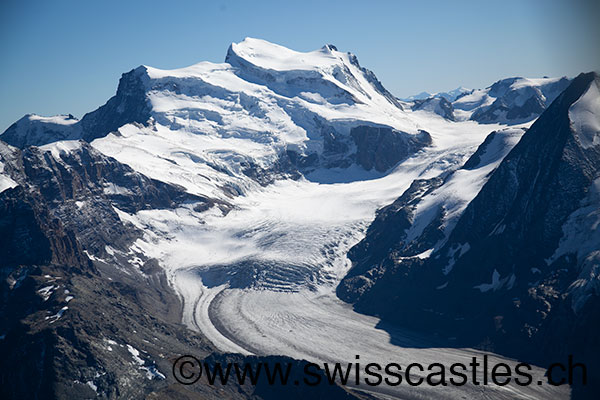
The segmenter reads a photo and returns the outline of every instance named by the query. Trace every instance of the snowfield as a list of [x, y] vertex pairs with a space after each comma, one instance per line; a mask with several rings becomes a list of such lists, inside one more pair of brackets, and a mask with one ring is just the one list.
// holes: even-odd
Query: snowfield
[[0, 193], [8, 189], [10, 189], [17, 186], [18, 184], [8, 176], [2, 173], [4, 168], [4, 164], [0, 161]]

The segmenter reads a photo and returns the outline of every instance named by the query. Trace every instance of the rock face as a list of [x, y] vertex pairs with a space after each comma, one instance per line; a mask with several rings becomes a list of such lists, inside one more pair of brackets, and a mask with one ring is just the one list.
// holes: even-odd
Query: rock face
[[357, 151], [356, 155], [357, 163], [367, 170], [375, 169], [380, 172], [386, 171], [403, 159], [426, 146], [431, 144], [431, 137], [426, 131], [422, 131], [417, 135], [411, 135], [384, 127], [361, 126], [351, 129], [351, 135], [356, 145]]
[[422, 110], [433, 112], [449, 120], [453, 121], [455, 120], [453, 104], [444, 97], [431, 97], [426, 99], [420, 100], [415, 100], [412, 109], [413, 111]]
[[[598, 372], [598, 362], [589, 354], [597, 354], [600, 348], [597, 335], [600, 304], [598, 289], [597, 258], [600, 248], [598, 240], [593, 245], [588, 238], [596, 238], [597, 211], [600, 207], [598, 184], [600, 176], [600, 146], [591, 144], [599, 134], [600, 116], [597, 112], [599, 77], [593, 73], [579, 75], [531, 127], [495, 170], [478, 194], [468, 205], [443, 243], [433, 247], [436, 235], [423, 235], [421, 248], [412, 252], [405, 239], [414, 200], [430, 191], [438, 181], [417, 182], [396, 202], [379, 213], [364, 241], [355, 247], [350, 254], [355, 266], [337, 290], [341, 298], [354, 302], [358, 310], [380, 315], [383, 319], [423, 329], [434, 329], [459, 346], [480, 346], [517, 357], [549, 362], [574, 353]], [[488, 139], [463, 167], [468, 170], [478, 166], [494, 137]], [[429, 257], [413, 257], [424, 248], [434, 248]], [[592, 379], [599, 379], [595, 371]]]
[[[0, 142], [0, 151], [5, 170], [19, 186], [0, 192], [0, 229], [3, 238], [1, 268], [2, 280], [0, 305], [3, 359], [0, 364], [2, 382], [2, 398], [85, 398], [98, 395], [108, 398], [125, 397], [142, 397], [165, 386], [167, 382], [159, 373], [147, 378], [146, 371], [169, 371], [168, 363], [157, 366], [153, 362], [167, 347], [176, 353], [197, 350], [208, 354], [212, 349], [198, 337], [181, 327], [177, 315], [181, 306], [161, 270], [151, 266], [157, 262], [143, 258], [138, 267], [131, 263], [132, 257], [125, 252], [140, 234], [135, 227], [120, 220], [112, 206], [140, 208], [155, 206], [171, 207], [175, 202], [196, 201], [174, 187], [167, 188], [135, 173], [131, 169], [101, 155], [84, 143], [72, 152], [55, 154], [32, 147], [22, 151]], [[132, 357], [127, 350], [127, 344], [143, 350], [140, 368], [132, 367]], [[115, 193], [106, 188], [114, 188], [117, 182], [128, 185], [128, 193]], [[107, 257], [114, 256], [110, 263], [91, 256], [89, 252]]]
[[416, 257], [411, 261], [422, 262], [415, 256], [432, 247], [444, 236], [440, 229], [444, 210], [438, 210], [432, 222], [418, 241], [407, 241], [407, 232], [413, 223], [417, 206], [422, 199], [441, 186], [445, 181], [440, 177], [424, 180], [415, 180], [407, 191], [399, 198], [391, 204], [378, 211], [375, 220], [369, 227], [365, 238], [350, 250], [348, 256], [353, 263], [352, 268], [342, 280], [337, 289], [337, 294], [342, 300], [353, 303], [357, 301], [361, 303], [386, 272], [389, 262], [393, 263], [394, 257]]
[[124, 74], [120, 79], [116, 95], [109, 99], [107, 103], [96, 110], [86, 114], [80, 121], [71, 115], [66, 116], [42, 117], [31, 114], [27, 115], [9, 127], [1, 136], [3, 141], [13, 146], [20, 148], [33, 145], [38, 146], [62, 140], [83, 139], [90, 142], [94, 139], [105, 136], [109, 133], [128, 123], [146, 123], [150, 116], [150, 107], [145, 95], [145, 88], [142, 81], [145, 69], [141, 67]]
[[100, 107], [96, 110], [85, 115], [81, 120], [81, 126], [83, 133], [81, 138], [89, 142], [97, 138], [105, 136], [109, 133], [115, 131], [123, 125], [131, 123], [138, 123], [143, 124], [147, 122], [150, 117], [151, 106], [148, 101], [145, 95], [146, 89], [144, 85], [145, 73], [145, 67], [139, 67], [121, 76], [116, 95], [109, 99], [106, 104]]

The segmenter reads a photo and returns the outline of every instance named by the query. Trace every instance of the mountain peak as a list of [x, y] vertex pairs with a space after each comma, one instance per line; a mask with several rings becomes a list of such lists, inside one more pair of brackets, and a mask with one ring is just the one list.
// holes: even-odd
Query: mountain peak
[[277, 44], [260, 39], [246, 37], [241, 43], [232, 43], [228, 50], [225, 62], [236, 65], [242, 60], [255, 66], [261, 68], [278, 71], [301, 70], [311, 70], [327, 68], [335, 64], [340, 64], [341, 60], [334, 53], [336, 50], [335, 46], [327, 45], [318, 50], [307, 52], [299, 52]]
[[31, 113], [24, 116], [9, 127], [2, 135], [0, 139], [16, 147], [23, 147], [31, 145], [40, 145], [55, 141], [73, 139], [78, 137], [81, 131], [76, 124], [80, 121], [71, 114], [65, 115], [58, 115], [47, 117]]

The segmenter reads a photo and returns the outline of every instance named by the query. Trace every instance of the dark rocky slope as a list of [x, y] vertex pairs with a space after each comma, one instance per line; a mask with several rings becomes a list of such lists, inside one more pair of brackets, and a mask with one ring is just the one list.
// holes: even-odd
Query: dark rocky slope
[[[599, 330], [600, 298], [596, 291], [589, 292], [583, 305], [576, 303], [578, 282], [598, 279], [591, 270], [582, 269], [583, 257], [570, 253], [553, 258], [563, 234], [563, 225], [590, 194], [592, 183], [600, 177], [600, 147], [583, 145], [569, 118], [569, 108], [593, 85], [598, 85], [599, 77], [590, 73], [578, 76], [540, 117], [506, 157], [462, 215], [444, 245], [427, 259], [416, 258], [399, 247], [405, 227], [410, 225], [411, 201], [417, 194], [428, 190], [434, 182], [417, 182], [396, 202], [380, 212], [365, 239], [349, 253], [355, 265], [337, 290], [341, 298], [355, 303], [356, 310], [381, 316], [384, 320], [439, 334], [451, 345], [480, 347], [520, 358], [543, 363], [561, 361], [570, 353], [588, 364], [589, 378], [597, 384], [600, 380], [600, 364], [594, 355], [600, 352]], [[576, 387], [574, 397], [590, 394]], [[425, 236], [424, 248], [431, 245]]]
[[398, 131], [387, 127], [359, 126], [351, 129], [351, 135], [356, 145], [356, 162], [367, 170], [375, 169], [380, 172], [386, 171], [408, 156], [431, 144], [431, 136], [425, 131], [421, 130], [417, 135], [413, 135]]

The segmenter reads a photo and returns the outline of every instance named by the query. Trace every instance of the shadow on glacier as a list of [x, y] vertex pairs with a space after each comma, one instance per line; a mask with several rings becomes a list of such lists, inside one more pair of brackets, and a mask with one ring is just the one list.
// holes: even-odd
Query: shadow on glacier
[[200, 277], [204, 286], [211, 288], [226, 285], [230, 288], [243, 289], [259, 289], [288, 292], [296, 292], [302, 289], [316, 290], [318, 286], [330, 281], [332, 278], [325, 275], [318, 268], [308, 265], [298, 265], [280, 262], [248, 259], [231, 264], [206, 266], [194, 268], [190, 271]]
[[[476, 351], [471, 355], [479, 357], [480, 361], [483, 354], [488, 353], [502, 357], [504, 357], [537, 366], [541, 368], [546, 368], [551, 363], [546, 360], [524, 356], [517, 357], [515, 353], [523, 353], [524, 349], [520, 349], [514, 348], [510, 351], [501, 351], [491, 348], [482, 348], [480, 342], [468, 337], [460, 341], [455, 337], [444, 335], [444, 328], [440, 327], [436, 328], [434, 332], [407, 329], [395, 324], [382, 321], [379, 321], [375, 327], [386, 332], [390, 337], [389, 343], [393, 345], [405, 348], [430, 349], [439, 349], [440, 353], [440, 360], [443, 360], [444, 353], [444, 349], [458, 349], [467, 350], [472, 349]], [[595, 391], [589, 389], [595, 385], [589, 383], [593, 378], [593, 374], [588, 373], [588, 378], [592, 375], [592, 379], [588, 379], [589, 384], [582, 384], [579, 380], [575, 379], [574, 384], [569, 387], [571, 391], [570, 396], [570, 400], [580, 400], [597, 399], [597, 395]], [[572, 357], [579, 360], [586, 359], [585, 354], [576, 354]], [[411, 360], [398, 360], [401, 362], [411, 362]], [[554, 359], [550, 362], [562, 361]], [[568, 385], [564, 383], [558, 386]], [[592, 367], [595, 365], [588, 365]]]
[[389, 344], [405, 348], [463, 348], [466, 346], [460, 346], [453, 338], [443, 337], [436, 333], [427, 333], [402, 327], [397, 325], [380, 320], [374, 327], [385, 332], [390, 336]]
[[386, 176], [394, 170], [396, 166], [385, 172], [379, 172], [375, 170], [368, 171], [358, 165], [354, 164], [347, 168], [320, 168], [305, 174], [304, 176], [306, 180], [316, 183], [323, 184], [350, 183], [360, 181], [366, 181], [379, 179]]

